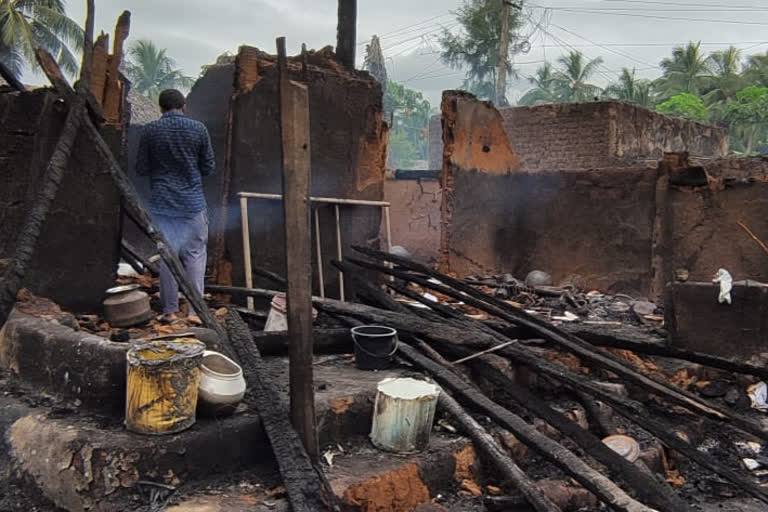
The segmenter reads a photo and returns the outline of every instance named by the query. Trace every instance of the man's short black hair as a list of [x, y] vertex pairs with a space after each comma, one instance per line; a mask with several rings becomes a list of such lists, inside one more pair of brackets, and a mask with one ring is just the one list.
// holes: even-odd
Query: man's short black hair
[[181, 109], [185, 104], [185, 97], [181, 92], [175, 89], [166, 89], [159, 94], [159, 106], [163, 112], [176, 109]]

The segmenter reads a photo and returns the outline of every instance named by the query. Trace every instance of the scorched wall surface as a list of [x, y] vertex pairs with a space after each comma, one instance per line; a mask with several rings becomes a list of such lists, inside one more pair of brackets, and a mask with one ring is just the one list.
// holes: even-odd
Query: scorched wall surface
[[[310, 99], [311, 193], [315, 196], [373, 200], [383, 200], [386, 129], [382, 119], [382, 92], [377, 82], [365, 73], [350, 73], [335, 69], [333, 61], [324, 60], [316, 55], [321, 65], [313, 65], [311, 56], [307, 83]], [[279, 127], [277, 70], [273, 61], [254, 48], [243, 48], [238, 58], [236, 74], [237, 92], [232, 104], [232, 134], [230, 204], [229, 210], [231, 222], [227, 238], [227, 249], [233, 265], [233, 282], [243, 284], [243, 259], [239, 217], [239, 204], [234, 196], [239, 191], [281, 193], [281, 157]], [[284, 246], [282, 205], [279, 201], [249, 200], [249, 223], [253, 264], [284, 274]], [[342, 236], [345, 254], [352, 254], [352, 244], [377, 244], [381, 215], [378, 207], [340, 206]], [[336, 258], [335, 216], [333, 206], [320, 206], [321, 241], [323, 249], [326, 289], [330, 296], [338, 297], [337, 273], [329, 261]], [[291, 78], [303, 82], [301, 71], [297, 63], [289, 62]]]
[[[100, 165], [93, 144], [81, 134], [76, 139], [69, 164], [38, 241], [37, 248], [24, 280], [24, 286], [36, 294], [50, 298], [70, 311], [99, 312], [105, 289], [113, 286], [119, 255], [120, 220], [120, 197], [104, 165]], [[66, 112], [54, 105], [58, 96], [46, 88], [29, 92], [0, 94], [0, 223], [0, 258], [12, 258], [20, 228], [40, 186], [40, 179], [62, 129]], [[106, 140], [120, 140], [119, 133], [104, 133]], [[119, 142], [112, 145], [119, 150]]]
[[655, 170], [642, 167], [626, 169], [606, 169], [583, 171], [561, 171], [496, 175], [473, 171], [456, 172], [453, 220], [451, 224], [450, 269], [460, 275], [507, 272], [522, 278], [531, 270], [538, 269], [551, 273], [556, 283], [567, 282], [608, 292], [647, 293], [650, 283], [651, 240], [654, 211]]

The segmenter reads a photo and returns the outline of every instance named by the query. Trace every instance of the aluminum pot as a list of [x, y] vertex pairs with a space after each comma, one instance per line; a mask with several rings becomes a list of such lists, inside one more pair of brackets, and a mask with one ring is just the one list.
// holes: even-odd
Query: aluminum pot
[[105, 290], [108, 296], [103, 302], [104, 317], [112, 327], [129, 327], [143, 323], [151, 319], [152, 313], [150, 306], [150, 299], [147, 293], [139, 290], [139, 285], [135, 284], [133, 285], [119, 286]]
[[205, 350], [199, 367], [200, 371], [200, 378], [198, 390], [198, 408], [201, 414], [212, 416], [219, 416], [231, 414], [245, 395], [246, 385], [241, 367], [229, 358], [217, 352]]

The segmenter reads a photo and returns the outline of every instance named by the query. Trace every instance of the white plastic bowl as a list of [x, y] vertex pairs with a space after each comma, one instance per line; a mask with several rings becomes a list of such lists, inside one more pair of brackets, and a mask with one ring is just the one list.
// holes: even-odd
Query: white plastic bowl
[[204, 351], [199, 367], [200, 373], [200, 381], [198, 387], [198, 407], [203, 414], [212, 415], [218, 415], [231, 414], [245, 395], [246, 385], [241, 367], [229, 358], [224, 355], [214, 351]]

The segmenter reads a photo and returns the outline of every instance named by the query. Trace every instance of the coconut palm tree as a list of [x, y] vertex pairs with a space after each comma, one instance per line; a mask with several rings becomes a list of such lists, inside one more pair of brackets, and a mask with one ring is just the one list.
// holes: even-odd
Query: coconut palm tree
[[171, 57], [167, 56], [165, 49], [158, 49], [152, 41], [146, 40], [136, 40], [129, 49], [129, 60], [126, 65], [126, 73], [133, 86], [139, 92], [156, 101], [161, 91], [169, 88], [188, 89], [194, 84], [194, 79], [184, 75], [180, 69], [175, 69], [176, 63]]
[[741, 69], [741, 50], [731, 45], [728, 49], [721, 51], [713, 52], [709, 57], [710, 68], [712, 76], [704, 87], [703, 93], [703, 97], [708, 105], [724, 104], [734, 98], [736, 93], [744, 87], [744, 80], [740, 73]]
[[649, 107], [653, 105], [652, 85], [649, 80], [636, 78], [635, 69], [622, 68], [618, 82], [608, 85], [603, 92], [604, 97], [618, 99], [635, 103], [644, 106]]
[[63, 70], [71, 76], [75, 76], [79, 66], [74, 53], [81, 51], [83, 43], [83, 30], [77, 23], [66, 16], [64, 0], [0, 0], [0, 59], [11, 72], [20, 78], [26, 65], [36, 66], [35, 49], [39, 47], [45, 49], [55, 57]]
[[748, 56], [744, 72], [744, 76], [750, 84], [764, 86], [764, 87], [768, 86], [768, 52], [765, 54], [759, 54]]
[[558, 62], [562, 68], [553, 74], [553, 84], [561, 101], [570, 102], [590, 101], [601, 93], [601, 88], [587, 82], [604, 60], [600, 57], [587, 61], [582, 53], [578, 51], [571, 51], [568, 55], [559, 57]]
[[535, 76], [527, 78], [534, 87], [526, 92], [517, 102], [521, 105], [531, 105], [539, 103], [548, 103], [560, 101], [554, 85], [553, 78], [554, 72], [552, 66], [549, 62], [545, 62], [542, 66], [537, 69]]
[[660, 64], [664, 74], [656, 83], [657, 88], [662, 94], [664, 100], [681, 92], [699, 95], [712, 73], [710, 59], [704, 56], [700, 47], [700, 43], [689, 42], [686, 46], [678, 46], [673, 49], [672, 57], [663, 59]]

